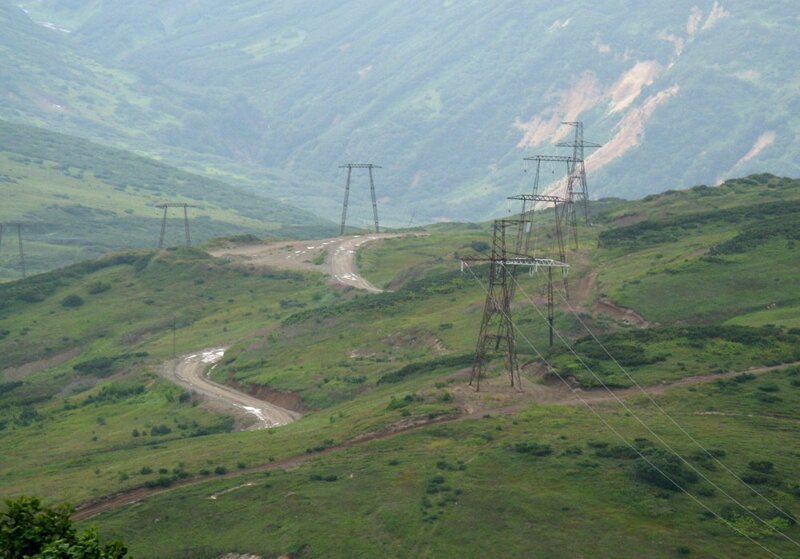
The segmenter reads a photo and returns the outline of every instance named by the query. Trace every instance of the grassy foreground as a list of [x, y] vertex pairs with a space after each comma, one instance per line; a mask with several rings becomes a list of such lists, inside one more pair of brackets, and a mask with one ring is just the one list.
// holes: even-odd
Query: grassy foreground
[[[92, 519], [106, 535], [125, 539], [136, 557], [218, 557], [231, 550], [271, 557], [442, 556], [665, 557], [698, 556], [769, 557], [760, 545], [785, 558], [798, 550], [775, 529], [800, 541], [795, 517], [800, 497], [796, 427], [800, 398], [798, 285], [785, 275], [795, 261], [796, 211], [789, 211], [800, 197], [797, 181], [759, 176], [722, 185], [737, 196], [717, 196], [701, 188], [607, 207], [591, 228], [581, 228], [582, 251], [571, 253], [571, 303], [559, 301], [555, 326], [576, 352], [559, 343], [547, 349], [545, 327], [532, 301], [541, 304], [541, 277], [520, 277], [515, 314], [527, 393], [510, 397], [498, 368], [480, 395], [464, 387], [485, 293], [469, 272], [459, 273], [458, 256], [482, 250], [488, 234], [485, 225], [443, 225], [427, 228], [428, 235], [362, 247], [358, 262], [370, 281], [394, 290], [371, 297], [338, 288], [321, 275], [238, 267], [194, 249], [123, 253], [0, 287], [0, 348], [6, 361], [0, 381], [0, 443], [11, 451], [0, 465], [0, 490], [5, 495], [39, 492], [51, 500], [81, 501], [143, 486], [164, 492]], [[260, 432], [228, 432], [232, 424], [156, 376], [158, 365], [174, 351], [180, 354], [218, 345], [229, 347], [216, 379], [294, 393], [303, 402], [305, 417], [292, 425]], [[623, 388], [635, 381], [650, 387], [659, 406], [711, 452], [706, 455], [647, 398], [631, 396], [621, 403], [595, 400], [592, 409], [567, 403], [560, 395], [558, 378], [536, 362], [529, 341], [589, 398], [600, 383]], [[652, 470], [645, 457], [659, 466], [704, 507]], [[703, 277], [713, 278], [713, 295], [683, 304], [705, 288]], [[581, 324], [588, 324], [619, 363], [612, 361]], [[664, 389], [662, 384], [699, 376], [697, 384]], [[630, 324], [619, 309], [636, 311], [641, 320]]]

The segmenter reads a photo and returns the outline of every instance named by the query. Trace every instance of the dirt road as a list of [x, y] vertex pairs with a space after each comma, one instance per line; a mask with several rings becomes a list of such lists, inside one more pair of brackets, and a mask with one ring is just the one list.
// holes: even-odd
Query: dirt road
[[200, 394], [210, 407], [232, 414], [237, 418], [237, 423], [243, 430], [255, 430], [279, 426], [296, 421], [302, 414], [272, 404], [213, 381], [208, 378], [207, 373], [224, 356], [224, 348], [215, 348], [206, 350], [166, 362], [162, 365], [161, 372], [162, 376], [196, 394]]
[[[77, 520], [83, 520], [100, 514], [182, 486], [205, 483], [212, 479], [239, 477], [249, 473], [273, 470], [295, 468], [320, 455], [340, 451], [373, 441], [387, 439], [431, 425], [480, 418], [490, 412], [494, 415], [514, 414], [534, 403], [554, 405], [581, 405], [583, 400], [591, 405], [611, 403], [616, 397], [623, 399], [639, 395], [643, 392], [637, 388], [616, 389], [613, 396], [603, 389], [578, 390], [579, 398], [576, 393], [563, 386], [535, 385], [524, 378], [525, 392], [521, 393], [505, 387], [505, 378], [499, 377], [485, 392], [476, 393], [464, 385], [453, 391], [462, 413], [432, 418], [410, 419], [387, 427], [381, 430], [361, 435], [350, 440], [312, 453], [304, 453], [211, 478], [199, 476], [177, 481], [174, 486], [165, 488], [135, 488], [90, 501], [78, 506], [73, 518]], [[746, 370], [690, 377], [673, 382], [643, 387], [645, 392], [657, 396], [672, 387], [697, 385], [731, 377], [742, 373], [761, 374], [787, 367], [800, 365], [796, 362], [774, 366], [754, 367]], [[491, 406], [476, 405], [475, 399], [481, 394], [489, 398], [484, 398]], [[787, 420], [779, 416], [761, 416], [775, 420]], [[797, 421], [789, 417], [790, 422]], [[508, 399], [502, 396], [508, 394]]]
[[241, 245], [216, 249], [209, 252], [216, 257], [227, 258], [246, 266], [255, 268], [262, 267], [307, 271], [317, 271], [327, 274], [338, 284], [377, 293], [381, 291], [358, 274], [355, 259], [357, 249], [367, 243], [403, 235], [396, 234], [370, 234], [309, 241], [290, 241], [251, 245]]
[[[647, 320], [633, 309], [622, 307], [608, 297], [602, 297], [592, 300], [593, 294], [596, 288], [599, 271], [596, 269], [577, 279], [571, 287], [571, 298], [575, 301], [574, 306], [576, 311], [581, 311], [592, 315], [605, 314], [619, 321], [638, 328], [646, 328], [652, 325]], [[563, 307], [568, 306], [559, 301], [558, 305]]]
[[357, 273], [357, 269], [355, 261], [355, 254], [358, 248], [366, 243], [378, 240], [379, 236], [370, 235], [364, 237], [356, 236], [342, 240], [336, 247], [333, 253], [329, 257], [328, 261], [329, 273], [338, 283], [365, 290], [372, 293], [378, 293], [382, 291], [374, 286], [364, 278]]

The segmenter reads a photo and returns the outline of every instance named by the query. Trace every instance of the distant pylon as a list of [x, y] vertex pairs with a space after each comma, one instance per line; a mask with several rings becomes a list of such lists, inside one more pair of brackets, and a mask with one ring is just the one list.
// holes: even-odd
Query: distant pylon
[[184, 222], [185, 242], [186, 246], [191, 246], [191, 241], [188, 216], [188, 207], [195, 207], [185, 203], [167, 203], [156, 204], [155, 207], [163, 210], [163, 214], [160, 234], [158, 248], [162, 250], [165, 237], [168, 209], [172, 207], [179, 208], [183, 208]]
[[19, 264], [22, 277], [26, 278], [26, 270], [25, 257], [23, 248], [22, 231], [22, 223], [0, 223], [0, 248], [2, 245], [2, 241], [4, 226], [12, 227], [16, 227], [17, 230], [18, 244]]
[[340, 235], [344, 235], [346, 223], [352, 172], [353, 168], [364, 168], [368, 169], [372, 205], [373, 209], [375, 232], [380, 233], [379, 224], [376, 195], [372, 169], [381, 168], [380, 166], [369, 163], [348, 163], [339, 167], [346, 168], [347, 172], [346, 185], [342, 213]]
[[583, 122], [562, 122], [562, 124], [575, 127], [575, 138], [570, 142], [559, 142], [555, 146], [573, 149], [572, 162], [567, 181], [567, 198], [572, 201], [572, 206], [568, 208], [567, 220], [570, 225], [575, 224], [575, 244], [577, 249], [577, 218], [575, 204], [580, 198], [582, 205], [585, 222], [588, 226], [590, 219], [588, 201], [589, 197], [585, 166], [585, 148], [600, 148], [601, 144], [584, 141]]
[[[534, 181], [531, 194], [525, 194], [510, 197], [509, 199], [522, 201], [521, 215], [527, 217], [526, 231], [520, 230], [518, 234], [518, 250], [523, 247], [526, 252], [530, 244], [533, 213], [538, 203], [554, 203], [556, 230], [556, 236], [559, 252], [559, 261], [567, 262], [563, 228], [564, 218], [570, 214], [569, 206], [575, 202], [569, 196], [543, 195], [540, 191], [540, 176], [542, 163], [564, 163], [567, 177], [574, 166], [574, 159], [567, 156], [543, 155], [536, 155], [524, 158], [524, 161], [534, 162], [536, 166]], [[573, 230], [573, 235], [577, 240], [577, 232]]]
[[[536, 166], [534, 181], [531, 194], [525, 194], [509, 197], [510, 200], [522, 200], [522, 205], [520, 215], [525, 218], [525, 230], [521, 227], [518, 233], [518, 250], [522, 249], [529, 254], [536, 207], [542, 203], [553, 204], [554, 220], [554, 237], [556, 242], [557, 260], [564, 263], [568, 262], [564, 227], [568, 225], [577, 249], [577, 221], [568, 222], [569, 215], [574, 215], [574, 200], [565, 195], [548, 195], [540, 193], [540, 180], [542, 163], [564, 163], [567, 177], [573, 168], [574, 158], [567, 156], [543, 155], [537, 155], [524, 158], [526, 162], [535, 162]], [[565, 267], [562, 271], [562, 279], [566, 296], [569, 294], [567, 271]], [[541, 254], [541, 247], [536, 243], [532, 248], [534, 256]]]

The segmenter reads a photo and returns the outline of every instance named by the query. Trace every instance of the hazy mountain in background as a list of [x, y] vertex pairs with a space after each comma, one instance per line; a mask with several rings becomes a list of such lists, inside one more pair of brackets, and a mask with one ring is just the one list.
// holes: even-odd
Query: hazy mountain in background
[[[800, 7], [795, 1], [679, 1], [655, 4], [629, 1], [513, 2], [444, 1], [438, 2], [299, 1], [288, 3], [142, 0], [135, 3], [43, 0], [19, 2], [28, 14], [0, 0], [4, 29], [13, 21], [13, 33], [3, 33], [0, 115], [22, 119], [161, 156], [179, 166], [218, 176], [333, 218], [338, 214], [344, 178], [337, 165], [350, 161], [372, 161], [385, 167], [376, 175], [384, 221], [397, 225], [416, 220], [484, 218], [505, 210], [503, 197], [529, 187], [521, 157], [556, 150], [550, 144], [566, 139], [570, 130], [558, 124], [563, 120], [584, 120], [587, 138], [604, 144], [588, 161], [593, 196], [635, 196], [762, 171], [800, 175], [799, 118]], [[354, 216], [366, 216], [367, 195], [354, 190]]]

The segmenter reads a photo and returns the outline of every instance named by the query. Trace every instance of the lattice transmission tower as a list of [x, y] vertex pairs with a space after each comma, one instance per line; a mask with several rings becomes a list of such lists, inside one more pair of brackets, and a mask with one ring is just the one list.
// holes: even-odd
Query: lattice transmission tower
[[[535, 162], [535, 170], [533, 186], [530, 194], [523, 194], [508, 198], [512, 200], [522, 200], [520, 215], [526, 216], [529, 222], [524, 231], [520, 229], [519, 236], [520, 242], [524, 239], [525, 251], [529, 250], [532, 236], [533, 214], [537, 207], [543, 204], [553, 204], [558, 255], [560, 261], [567, 262], [566, 245], [564, 234], [565, 225], [569, 225], [571, 234], [577, 248], [577, 223], [569, 222], [566, 217], [575, 213], [568, 208], [574, 204], [574, 198], [569, 198], [567, 191], [563, 195], [551, 194], [542, 194], [541, 189], [542, 163], [563, 163], [565, 167], [565, 177], [568, 177], [574, 165], [574, 159], [567, 156], [545, 155], [536, 155], [524, 158], [525, 162]], [[537, 245], [532, 248], [537, 254], [541, 248]]]
[[489, 273], [486, 297], [473, 366], [471, 371], [469, 384], [479, 391], [481, 380], [484, 376], [492, 356], [502, 354], [504, 359], [505, 369], [509, 377], [511, 386], [520, 389], [520, 372], [518, 364], [511, 304], [514, 296], [517, 269], [547, 268], [551, 276], [552, 268], [567, 268], [566, 263], [550, 259], [536, 258], [516, 251], [516, 243], [520, 228], [525, 229], [527, 221], [524, 215], [517, 219], [507, 219], [495, 220], [493, 224], [493, 236], [490, 256], [465, 258], [461, 261], [467, 265], [471, 263], [489, 263]]
[[345, 190], [342, 213], [340, 235], [344, 235], [346, 223], [352, 174], [353, 169], [368, 169], [371, 197], [374, 219], [375, 233], [380, 233], [377, 205], [377, 201], [374, 182], [373, 169], [378, 169], [382, 167], [369, 163], [349, 163], [338, 167], [347, 169], [347, 174]]
[[[589, 223], [588, 190], [584, 160], [586, 148], [600, 148], [599, 144], [584, 141], [582, 122], [562, 123], [576, 128], [573, 141], [555, 144], [560, 147], [570, 147], [573, 151], [571, 156], [549, 155], [536, 155], [523, 160], [535, 163], [536, 169], [532, 192], [508, 197], [523, 204], [517, 218], [497, 220], [493, 222], [493, 237], [490, 257], [464, 258], [461, 265], [480, 262], [490, 264], [487, 293], [469, 385], [480, 391], [480, 379], [485, 375], [491, 355], [503, 353], [505, 367], [513, 387], [520, 387], [520, 373], [517, 361], [514, 327], [512, 316], [512, 304], [516, 289], [518, 269], [537, 271], [541, 268], [547, 269], [547, 318], [550, 347], [554, 342], [554, 320], [555, 314], [553, 269], [561, 269], [565, 296], [569, 296], [567, 276], [568, 269], [565, 231], [568, 227], [576, 249], [578, 248], [578, 230], [576, 204], [582, 202], [585, 221]], [[553, 207], [553, 229], [550, 236], [555, 242], [549, 254], [539, 242], [534, 230], [534, 218], [537, 208]], [[565, 172], [563, 194], [558, 187], [553, 192], [541, 193], [542, 164], [563, 164]]]
[[577, 249], [577, 212], [575, 206], [580, 199], [584, 216], [585, 224], [589, 224], [590, 218], [588, 201], [589, 197], [585, 166], [585, 149], [593, 149], [601, 147], [601, 144], [585, 141], [583, 123], [578, 121], [575, 122], [562, 122], [562, 124], [574, 127], [575, 131], [573, 141], [559, 142], [556, 147], [572, 148], [572, 161], [567, 180], [567, 192], [566, 197], [571, 201], [571, 205], [567, 208], [569, 212], [567, 218], [568, 222], [573, 225], [576, 232], [575, 237], [575, 244]]

